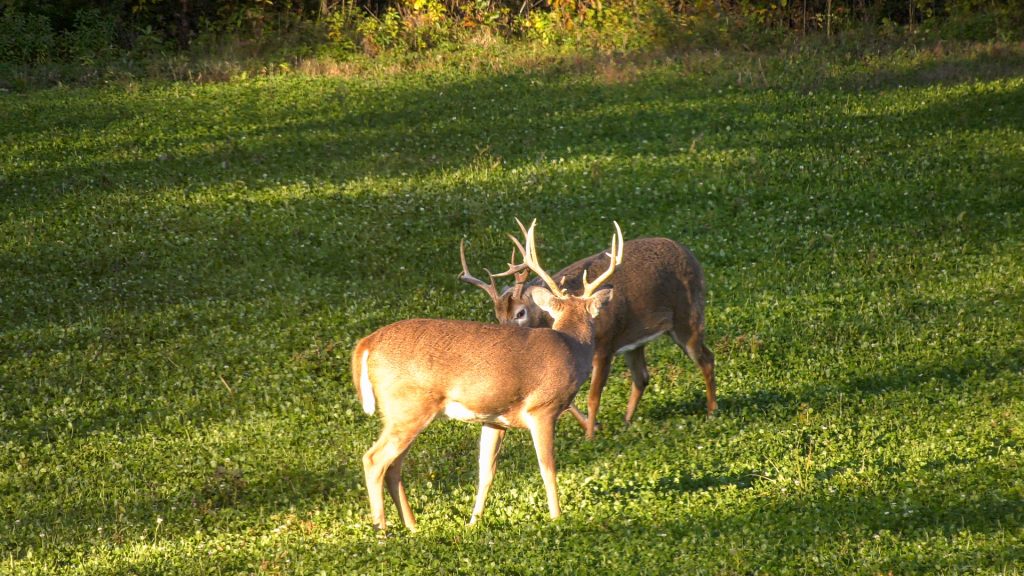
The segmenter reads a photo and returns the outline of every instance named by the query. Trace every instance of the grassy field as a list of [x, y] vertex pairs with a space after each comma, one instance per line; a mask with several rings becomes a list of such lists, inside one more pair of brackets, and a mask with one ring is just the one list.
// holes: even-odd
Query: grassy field
[[[852, 57], [693, 54], [669, 60], [506, 55], [320, 78], [293, 75], [210, 84], [133, 84], [0, 95], [0, 574], [228, 574], [559, 573], [797, 574], [1024, 573], [1024, 47], [1018, 45]], [[477, 426], [437, 421], [415, 443], [403, 474], [422, 530], [379, 541], [370, 528], [360, 458], [379, 432], [379, 421], [360, 412], [348, 370], [352, 343], [382, 325], [408, 317], [493, 318], [485, 295], [457, 281], [459, 240], [465, 237], [473, 271], [504, 266], [514, 216], [539, 219], [539, 247], [550, 270], [605, 247], [613, 217], [629, 237], [662, 234], [688, 244], [703, 263], [709, 282], [708, 341], [717, 356], [720, 415], [706, 419], [699, 372], [667, 339], [648, 347], [653, 382], [630, 429], [621, 422], [628, 393], [625, 365], [618, 359], [603, 398], [603, 430], [589, 443], [571, 417], [561, 420], [556, 446], [564, 517], [550, 523], [529, 434], [513, 431], [506, 442], [482, 526], [467, 528], [475, 487]]]

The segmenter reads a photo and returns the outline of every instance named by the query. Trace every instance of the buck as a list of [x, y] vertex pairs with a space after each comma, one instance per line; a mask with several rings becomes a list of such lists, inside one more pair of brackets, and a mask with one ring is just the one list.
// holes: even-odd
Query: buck
[[532, 436], [552, 520], [560, 516], [555, 467], [554, 435], [557, 418], [571, 405], [582, 383], [590, 374], [594, 349], [594, 320], [613, 298], [612, 289], [597, 290], [613, 274], [622, 260], [623, 240], [616, 223], [617, 235], [613, 235], [609, 266], [592, 281], [582, 280], [582, 291], [578, 296], [565, 293], [541, 267], [535, 247], [534, 224], [526, 232], [525, 248], [516, 241], [525, 265], [545, 281], [545, 286], [531, 286], [524, 291], [533, 304], [551, 316], [550, 328], [534, 329], [457, 320], [417, 319], [402, 321], [384, 327], [359, 341], [352, 352], [353, 379], [362, 408], [369, 415], [378, 409], [384, 426], [378, 439], [362, 458], [373, 526], [380, 531], [386, 530], [382, 488], [384, 483], [405, 527], [415, 532], [416, 524], [401, 477], [402, 463], [412, 442], [438, 415], [483, 425], [480, 442], [478, 491], [469, 524], [475, 524], [483, 513], [484, 503], [496, 470], [496, 457], [508, 428], [527, 428]]
[[[622, 246], [624, 264], [616, 269], [613, 285], [615, 298], [595, 321], [595, 340], [590, 389], [587, 402], [587, 416], [572, 406], [568, 409], [584, 429], [588, 439], [592, 439], [596, 428], [601, 395], [607, 380], [611, 362], [615, 355], [624, 355], [631, 375], [631, 394], [626, 408], [625, 421], [630, 424], [650, 380], [645, 355], [645, 345], [666, 333], [699, 367], [705, 383], [708, 415], [713, 414], [717, 409], [714, 355], [704, 343], [706, 290], [704, 276], [699, 262], [687, 248], [669, 238], [643, 238], [627, 241]], [[488, 273], [489, 283], [471, 275], [468, 269], [463, 241], [460, 245], [461, 280], [484, 290], [492, 299], [498, 323], [532, 327], [551, 327], [552, 317], [534, 300], [532, 287], [542, 280], [538, 277], [527, 284], [530, 268], [522, 264], [510, 263], [508, 271], [500, 274]], [[578, 292], [586, 275], [599, 275], [608, 267], [602, 252], [571, 264], [554, 275], [568, 293]], [[499, 294], [495, 278], [514, 274], [515, 284]], [[526, 233], [523, 224], [517, 219], [521, 232]]]

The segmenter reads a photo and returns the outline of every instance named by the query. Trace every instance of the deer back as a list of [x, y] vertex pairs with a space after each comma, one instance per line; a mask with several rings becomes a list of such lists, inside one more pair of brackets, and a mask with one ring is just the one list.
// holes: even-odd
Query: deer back
[[522, 427], [521, 415], [535, 406], [552, 403], [567, 407], [582, 382], [589, 376], [594, 344], [551, 329], [532, 330], [524, 328], [457, 320], [415, 319], [402, 321], [383, 327], [360, 341], [353, 351], [353, 378], [365, 410], [370, 393], [386, 421], [410, 410], [428, 410], [462, 420], [494, 423], [506, 426]]

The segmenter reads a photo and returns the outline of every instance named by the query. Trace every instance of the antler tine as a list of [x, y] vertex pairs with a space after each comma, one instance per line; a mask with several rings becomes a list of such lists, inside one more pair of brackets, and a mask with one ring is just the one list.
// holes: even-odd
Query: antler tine
[[586, 271], [584, 271], [583, 280], [584, 289], [581, 297], [584, 298], [590, 297], [598, 287], [608, 279], [614, 272], [617, 265], [621, 264], [623, 248], [623, 239], [621, 230], [617, 222], [613, 222], [617, 232], [612, 236], [611, 247], [611, 252], [606, 254], [611, 258], [609, 265], [605, 272], [592, 282], [588, 282], [586, 276]]
[[[516, 248], [513, 248], [510, 260], [509, 267], [506, 271], [499, 274], [493, 274], [492, 277], [502, 277], [514, 274], [514, 278], [515, 282], [513, 288], [512, 296], [517, 299], [521, 297], [522, 291], [529, 276], [530, 270], [526, 263], [515, 264]], [[515, 243], [516, 240], [510, 236]]]
[[[529, 236], [529, 232], [517, 216], [515, 220], [524, 238], [524, 242]], [[519, 252], [525, 256], [525, 250], [522, 244], [512, 234], [508, 234], [509, 238], [512, 240]], [[530, 229], [532, 230], [537, 221], [535, 217], [531, 223]], [[514, 255], [515, 251], [513, 251], [513, 256], [512, 260], [514, 261]]]
[[[515, 275], [515, 285], [513, 291], [513, 296], [517, 299], [521, 297], [523, 290], [528, 279], [530, 271], [529, 267], [525, 267], [523, 270]], [[514, 262], [515, 251], [513, 249], [513, 256], [512, 261]]]
[[494, 280], [495, 276], [488, 271], [490, 283], [488, 284], [470, 274], [468, 268], [464, 252], [464, 238], [460, 242], [460, 258], [462, 266], [462, 272], [459, 276], [460, 280], [469, 284], [474, 285], [484, 290], [496, 304], [499, 300], [499, 297], [496, 284]]
[[[528, 232], [526, 228], [520, 220], [515, 216], [515, 220], [522, 233], [525, 239], [526, 235], [527, 237]], [[535, 217], [531, 223], [531, 229], [535, 225], [536, 221]]]
[[515, 282], [513, 290], [513, 297], [517, 299], [521, 297], [525, 284], [529, 276], [530, 271], [528, 267], [525, 263], [519, 265], [515, 265], [514, 261], [516, 252], [514, 248], [513, 248], [510, 260], [510, 270], [513, 265], [518, 267], [520, 271], [515, 274]]
[[537, 257], [534, 233], [536, 219], [531, 224], [530, 228], [526, 232], [526, 248], [524, 249], [521, 243], [514, 237], [510, 236], [516, 246], [523, 255], [524, 263], [543, 280], [551, 292], [557, 296], [561, 297], [565, 295], [564, 291], [542, 268]]
[[493, 277], [503, 277], [515, 274], [516, 276], [516, 281], [519, 282], [520, 275], [526, 270], [525, 274], [528, 275], [528, 268], [525, 263], [517, 264], [514, 263], [515, 255], [515, 247], [513, 250], [508, 269], [506, 271], [496, 274], [492, 274]]

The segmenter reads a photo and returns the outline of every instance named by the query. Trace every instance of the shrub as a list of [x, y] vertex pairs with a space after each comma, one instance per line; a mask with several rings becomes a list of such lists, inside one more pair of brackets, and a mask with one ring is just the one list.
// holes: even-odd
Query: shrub
[[424, 50], [441, 44], [453, 37], [451, 23], [446, 6], [439, 0], [412, 0], [402, 5], [404, 9], [404, 27], [407, 32], [406, 41], [412, 50]]
[[367, 13], [365, 17], [359, 18], [356, 26], [361, 46], [366, 53], [373, 55], [385, 50], [422, 51], [445, 43], [456, 38], [456, 30], [448, 10], [440, 0], [407, 0], [387, 9], [379, 16]]
[[602, 48], [618, 51], [624, 51], [676, 44], [680, 38], [680, 19], [666, 0], [626, 0], [608, 4], [594, 15], [593, 22], [597, 33], [597, 44]]
[[50, 60], [54, 55], [56, 39], [48, 18], [42, 15], [30, 14], [9, 10], [0, 17], [0, 62], [11, 64], [34, 64]]
[[466, 0], [457, 4], [456, 8], [461, 16], [460, 25], [467, 30], [481, 32], [488, 36], [497, 35], [509, 35], [513, 29], [512, 9], [508, 6], [492, 0]]
[[169, 42], [156, 30], [150, 25], [137, 28], [132, 36], [131, 43], [131, 50], [134, 55], [145, 57], [165, 54], [169, 48]]
[[329, 45], [341, 52], [354, 52], [358, 49], [360, 35], [359, 31], [360, 25], [366, 18], [364, 11], [356, 5], [355, 0], [344, 0], [322, 17], [322, 22]]
[[389, 8], [379, 17], [371, 15], [359, 22], [357, 27], [361, 40], [361, 48], [370, 55], [376, 54], [383, 50], [401, 47], [401, 41], [403, 26], [401, 15], [394, 8]]
[[979, 0], [962, 0], [957, 2], [952, 2], [948, 7], [948, 16], [939, 28], [944, 36], [963, 40], [976, 41], [996, 40], [1009, 41], [1021, 39], [1024, 26], [1024, 0], [1007, 0], [1003, 2], [990, 2]]
[[596, 48], [613, 51], [625, 51], [672, 43], [679, 37], [680, 21], [667, 0], [625, 0], [598, 2], [581, 2], [553, 2], [550, 10], [532, 10], [518, 20], [519, 27], [529, 39], [546, 44], [582, 44]]
[[108, 60], [118, 51], [115, 42], [116, 28], [114, 19], [97, 9], [85, 9], [76, 12], [74, 28], [61, 34], [60, 41], [62, 48], [68, 59], [85, 65], [89, 65]]

